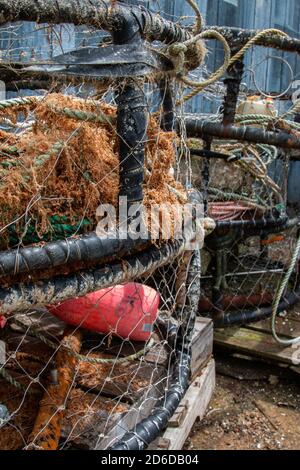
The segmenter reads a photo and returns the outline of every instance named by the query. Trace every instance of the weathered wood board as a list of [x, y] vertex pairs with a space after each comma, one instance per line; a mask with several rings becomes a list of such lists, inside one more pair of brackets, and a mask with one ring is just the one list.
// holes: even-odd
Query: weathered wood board
[[[214, 342], [216, 346], [234, 351], [282, 365], [290, 366], [293, 371], [300, 372], [300, 365], [297, 363], [297, 353], [298, 349], [298, 363], [300, 360], [300, 347], [294, 346], [293, 347], [281, 345], [273, 338], [270, 325], [270, 320], [266, 320], [245, 327], [239, 328], [238, 327], [218, 330], [214, 332]], [[286, 317], [279, 317], [277, 321], [277, 332], [279, 336], [286, 338], [295, 338], [300, 336], [300, 319], [294, 315]]]
[[196, 378], [190, 386], [185, 396], [172, 419], [170, 420], [168, 428], [161, 437], [151, 445], [150, 449], [152, 450], [156, 449], [160, 450], [164, 449], [169, 451], [182, 449], [190, 433], [195, 422], [199, 419], [201, 420], [205, 415], [215, 387], [215, 363], [213, 359], [211, 359], [205, 368], [201, 371], [200, 375]]
[[193, 378], [196, 377], [199, 372], [206, 365], [210, 359], [213, 351], [213, 324], [211, 320], [206, 318], [199, 317], [196, 322], [194, 335], [192, 345], [192, 350], [191, 373]]

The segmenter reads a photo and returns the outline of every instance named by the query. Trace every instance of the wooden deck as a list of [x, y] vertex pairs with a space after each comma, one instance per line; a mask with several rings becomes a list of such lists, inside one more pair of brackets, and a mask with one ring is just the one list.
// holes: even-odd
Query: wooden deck
[[[300, 346], [286, 347], [281, 345], [276, 342], [271, 333], [270, 320], [266, 320], [241, 328], [236, 327], [227, 329], [217, 330], [214, 334], [214, 343], [218, 348], [229, 349], [233, 352], [255, 357], [290, 368], [296, 373], [300, 373]], [[300, 336], [300, 316], [294, 312], [284, 317], [277, 318], [277, 331], [279, 335], [284, 338], [295, 338]]]

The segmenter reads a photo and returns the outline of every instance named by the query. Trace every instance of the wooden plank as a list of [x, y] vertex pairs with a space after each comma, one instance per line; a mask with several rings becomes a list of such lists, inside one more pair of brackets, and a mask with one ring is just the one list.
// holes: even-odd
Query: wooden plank
[[231, 329], [221, 330], [215, 331], [214, 340], [215, 345], [241, 352], [246, 353], [249, 355], [256, 356], [277, 362], [288, 364], [293, 364], [293, 357], [295, 350], [290, 347], [283, 347], [276, 342], [270, 334], [245, 328], [233, 328]]
[[[161, 438], [157, 440], [150, 446], [150, 450], [162, 449], [161, 445], [165, 446], [162, 448], [169, 450], [181, 450], [183, 447], [191, 431], [194, 424], [197, 419], [202, 419], [205, 415], [215, 387], [215, 364], [214, 360], [211, 360], [200, 376], [196, 378], [189, 388], [178, 409], [178, 413], [181, 414], [183, 409], [187, 410], [177, 427], [168, 427]], [[174, 422], [171, 424], [174, 426]]]
[[[287, 337], [292, 339], [300, 336], [300, 320], [296, 318], [278, 317], [276, 330], [279, 335]], [[260, 331], [272, 335], [270, 323], [270, 320], [266, 320], [250, 325], [246, 328], [256, 331]]]
[[211, 357], [213, 349], [213, 324], [211, 320], [206, 318], [199, 317], [196, 321], [195, 330], [192, 343], [191, 374], [194, 378], [199, 372], [207, 363]]
[[189, 408], [189, 404], [187, 400], [183, 399], [177, 409], [174, 415], [170, 419], [168, 424], [168, 428], [175, 428], [180, 427], [183, 423], [188, 413]]

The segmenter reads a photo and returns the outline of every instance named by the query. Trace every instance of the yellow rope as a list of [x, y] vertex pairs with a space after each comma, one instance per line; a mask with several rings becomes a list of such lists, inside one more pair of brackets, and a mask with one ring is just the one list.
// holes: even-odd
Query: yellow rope
[[260, 32], [256, 35], [236, 54], [232, 57], [230, 61], [229, 66], [233, 65], [236, 61], [240, 60], [250, 48], [254, 45], [262, 38], [269, 35], [288, 37], [288, 34], [282, 31], [277, 29], [271, 28], [272, 29], [267, 29]]
[[224, 74], [228, 68], [230, 60], [231, 54], [230, 47], [226, 40], [221, 34], [216, 31], [212, 30], [207, 30], [197, 36], [197, 40], [204, 39], [211, 39], [213, 38], [220, 41], [224, 47], [224, 52], [225, 56], [223, 65], [216, 71], [206, 80], [202, 82], [198, 82], [190, 80], [186, 77], [179, 77], [180, 80], [188, 86], [195, 89], [183, 98], [177, 105], [189, 100], [198, 94], [203, 89], [219, 80]]
[[203, 18], [201, 14], [200, 10], [198, 6], [194, 0], [186, 0], [187, 2], [191, 7], [194, 11], [196, 15], [196, 23], [194, 27], [194, 34], [196, 35], [200, 33], [202, 29], [204, 23]]
[[[225, 38], [219, 33], [213, 30], [208, 30], [195, 36], [189, 40], [183, 43], [171, 46], [170, 51], [171, 55], [178, 56], [178, 79], [190, 87], [195, 89], [184, 97], [176, 104], [179, 105], [189, 100], [201, 92], [200, 91], [219, 80], [230, 66], [231, 66], [236, 62], [243, 58], [246, 52], [262, 38], [269, 35], [287, 37], [289, 36], [282, 31], [277, 29], [272, 28], [261, 31], [250, 40], [245, 45], [239, 52], [230, 58], [230, 48]], [[209, 39], [214, 38], [223, 43], [225, 53], [224, 64], [206, 80], [202, 82], [196, 82], [191, 80], [186, 77], [182, 76], [184, 68], [184, 62], [183, 62], [187, 49], [198, 41], [205, 39]]]

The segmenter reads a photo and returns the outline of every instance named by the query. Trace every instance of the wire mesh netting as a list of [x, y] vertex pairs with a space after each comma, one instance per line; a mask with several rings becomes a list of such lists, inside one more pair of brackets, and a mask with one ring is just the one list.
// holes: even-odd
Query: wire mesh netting
[[[128, 446], [143, 448], [159, 434], [159, 429], [149, 430], [147, 438], [138, 437], [138, 426], [154, 426], [157, 415], [165, 426], [188, 385], [191, 338], [199, 296], [200, 259], [197, 252], [185, 252], [189, 238], [176, 239], [175, 228], [182, 221], [170, 207], [183, 207], [188, 201], [187, 183], [190, 179], [188, 161], [176, 147], [183, 146], [174, 131], [162, 124], [164, 114], [161, 105], [168, 90], [167, 82], [158, 86], [152, 78], [145, 83], [141, 78], [113, 80], [85, 77], [85, 70], [70, 76], [56, 74], [26, 78], [27, 66], [47, 67], [50, 60], [73, 49], [92, 52], [112, 43], [107, 34], [88, 27], [56, 26], [18, 23], [2, 27], [2, 61], [11, 66], [12, 76], [4, 77], [9, 99], [1, 102], [1, 259], [1, 383], [0, 394], [1, 412], [0, 449], [107, 449], [119, 443], [127, 435]], [[131, 202], [141, 203], [137, 194], [143, 181], [143, 212], [139, 223], [130, 215], [132, 239], [104, 238], [100, 227], [100, 212], [114, 208], [118, 217], [120, 187]], [[123, 184], [119, 156], [122, 151], [126, 153], [122, 166], [133, 159], [133, 168], [126, 168]], [[142, 168], [143, 179], [138, 175], [141, 144], [145, 150]], [[130, 115], [131, 121], [124, 116], [123, 129], [119, 133], [118, 117], [123, 113]], [[141, 239], [141, 225], [150, 230], [150, 236]], [[150, 212], [163, 203], [154, 222]], [[126, 126], [134, 126], [133, 137], [127, 134]], [[132, 100], [133, 111], [127, 108], [127, 101]], [[135, 109], [143, 111], [135, 117]], [[16, 75], [22, 69], [22, 79]], [[131, 149], [127, 144], [135, 139]]]
[[[186, 279], [190, 261], [183, 259], [184, 240], [169, 242], [170, 246], [161, 247], [162, 240], [156, 240], [157, 245], [130, 258], [125, 246], [116, 259], [116, 239], [106, 257], [101, 250], [102, 263], [96, 264], [92, 257], [96, 246], [87, 244], [96, 237], [89, 233], [97, 227], [97, 211], [99, 203], [117, 206], [119, 181], [119, 161], [117, 155], [116, 111], [113, 103], [105, 104], [104, 97], [99, 101], [81, 99], [52, 93], [39, 97], [6, 102], [5, 117], [5, 127], [2, 131], [1, 164], [2, 249], [10, 249], [2, 255], [2, 313], [11, 315], [3, 317], [1, 381], [1, 398], [2, 424], [0, 432], [2, 449], [34, 448], [107, 448], [119, 440], [125, 432], [135, 428], [165, 396], [171, 384], [175, 358], [181, 364], [183, 352], [176, 352], [181, 337], [183, 351], [188, 357], [188, 341], [195, 311], [191, 317], [185, 313]], [[183, 205], [187, 200], [187, 192], [175, 177], [175, 133], [160, 130], [156, 118], [150, 116], [146, 146], [144, 201], [146, 208], [158, 203]], [[57, 302], [95, 290], [106, 287], [80, 302], [57, 304]], [[46, 264], [31, 251], [31, 262], [26, 251], [36, 242], [47, 257]], [[174, 239], [173, 228], [177, 220], [168, 218], [168, 240]], [[198, 264], [192, 271], [191, 288], [200, 276]], [[31, 312], [30, 304], [41, 307], [47, 303], [57, 305]], [[5, 253], [13, 256], [13, 271], [5, 261]], [[140, 249], [150, 244], [148, 240], [142, 241]], [[55, 255], [58, 248], [63, 256], [63, 260]], [[27, 260], [31, 266], [29, 285]], [[184, 385], [179, 382], [178, 396]], [[66, 329], [68, 323], [78, 326]]]
[[[105, 308], [112, 316], [111, 303], [117, 303], [119, 319], [114, 331], [112, 325], [113, 319], [108, 317], [106, 328], [109, 333], [102, 335], [79, 329], [90, 316], [85, 309], [77, 328], [66, 329], [65, 323], [49, 315], [47, 311], [36, 311], [12, 316], [2, 335], [2, 340], [6, 346], [6, 358], [1, 370], [1, 408], [3, 423], [1, 433], [1, 449], [18, 449], [27, 446], [32, 449], [105, 449], [119, 441], [126, 431], [133, 429], [144, 419], [148, 417], [160, 400], [165, 400], [167, 390], [172, 382], [172, 364], [175, 358], [178, 323], [185, 324], [188, 320], [178, 305], [175, 317], [175, 282], [178, 268], [162, 268], [154, 275], [141, 279], [143, 285], [135, 283], [126, 286], [130, 291], [125, 301], [119, 288], [109, 289], [97, 299], [98, 304], [84, 304], [88, 308], [104, 314]], [[159, 300], [161, 309], [158, 322], [150, 340], [142, 342], [141, 338], [149, 337], [155, 309]], [[139, 312], [139, 322], [133, 317], [130, 302], [135, 302], [135, 313]], [[127, 329], [128, 340], [124, 340], [121, 335]], [[197, 279], [198, 273], [194, 268], [193, 283]]]
[[[214, 151], [223, 152], [228, 160], [214, 160], [209, 162], [209, 175], [207, 187], [202, 189], [207, 192], [208, 201], [207, 212], [217, 223], [217, 230], [206, 239], [206, 245], [202, 252], [202, 298], [200, 302], [200, 311], [203, 315], [208, 311], [221, 318], [227, 313], [228, 321], [237, 324], [246, 320], [241, 317], [241, 312], [256, 311], [259, 320], [259, 308], [271, 306], [283, 276], [290, 264], [295, 248], [297, 236], [297, 218], [292, 218], [287, 222], [287, 207], [288, 155], [278, 155], [278, 150], [274, 147], [240, 145], [235, 143], [221, 142], [215, 144]], [[295, 277], [291, 282], [290, 288], [293, 292], [297, 283]], [[277, 178], [275, 165], [280, 166], [279, 179]], [[199, 166], [199, 157], [194, 157], [195, 164]]]

